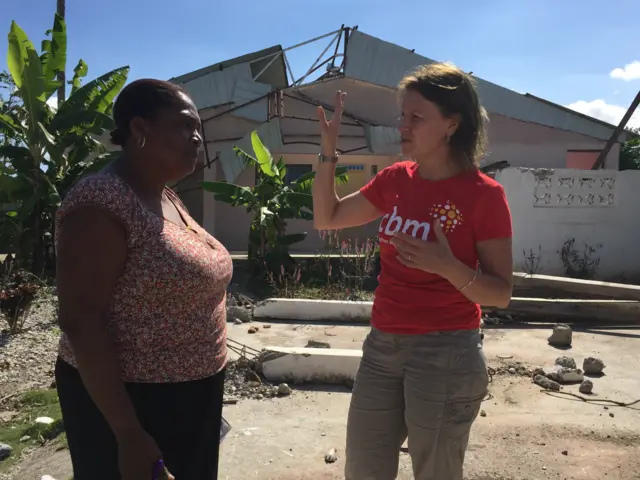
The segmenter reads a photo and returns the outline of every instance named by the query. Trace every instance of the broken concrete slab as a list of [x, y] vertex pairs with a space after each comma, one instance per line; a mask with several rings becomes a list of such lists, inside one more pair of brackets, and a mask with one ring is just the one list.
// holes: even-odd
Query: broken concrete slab
[[539, 315], [543, 317], [560, 317], [579, 320], [602, 321], [608, 324], [637, 324], [640, 317], [640, 302], [628, 300], [602, 300], [568, 299], [534, 298], [513, 297], [507, 309], [497, 309], [490, 307], [484, 309], [485, 313], [490, 311], [499, 312], [508, 312], [533, 315]]
[[640, 286], [634, 285], [588, 280], [575, 279], [562, 277], [514, 272], [513, 275], [514, 286], [520, 287], [543, 288], [549, 288], [568, 292], [601, 296], [617, 299], [634, 300], [640, 301]]
[[373, 302], [356, 301], [319, 300], [303, 299], [271, 298], [257, 304], [253, 312], [253, 318], [262, 320], [267, 319], [295, 320], [304, 321], [347, 321], [368, 322], [371, 317]]
[[[483, 308], [484, 312], [533, 314], [545, 318], [564, 317], [570, 319], [603, 321], [609, 324], [630, 324], [637, 323], [640, 316], [640, 302], [623, 300], [596, 300], [529, 298], [513, 297], [507, 309], [498, 309], [488, 306]], [[277, 298], [271, 298], [257, 304], [253, 311], [253, 318], [257, 320], [270, 320], [274, 319], [303, 321], [348, 322], [359, 322], [368, 323], [371, 317], [373, 302], [357, 301], [321, 300]]]
[[553, 369], [546, 374], [547, 378], [562, 384], [580, 383], [584, 381], [584, 376], [582, 371], [578, 369], [570, 368], [563, 367], [556, 364]]
[[292, 384], [317, 383], [323, 384], [340, 384], [351, 385], [356, 375], [362, 356], [362, 351], [358, 349], [333, 349], [273, 347], [268, 350], [274, 353], [266, 357], [262, 363], [262, 372], [267, 380], [272, 383], [279, 383], [284, 382]]

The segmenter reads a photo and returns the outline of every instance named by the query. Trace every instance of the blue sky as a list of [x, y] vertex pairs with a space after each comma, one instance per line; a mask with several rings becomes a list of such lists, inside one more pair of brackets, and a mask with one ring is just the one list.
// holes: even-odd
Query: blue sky
[[[89, 78], [123, 65], [131, 65], [130, 79], [145, 77], [168, 78], [220, 61], [277, 44], [286, 47], [337, 29], [343, 23], [348, 26], [358, 25], [361, 31], [408, 48], [432, 59], [451, 61], [485, 79], [520, 92], [527, 92], [611, 121], [618, 121], [640, 87], [640, 57], [640, 31], [637, 14], [637, 0], [518, 0], [460, 0], [451, 3], [414, 0], [325, 0], [321, 2], [306, 0], [183, 0], [178, 2], [165, 0], [111, 0], [107, 3], [84, 0], [67, 0], [67, 19], [69, 36], [68, 69], [72, 70], [80, 57], [89, 64]], [[0, 26], [4, 29], [0, 46], [0, 68], [6, 68], [6, 36], [11, 20], [16, 20], [37, 45], [51, 25], [56, 2], [52, 0], [4, 1]], [[320, 43], [293, 51], [289, 57], [295, 73], [302, 73], [315, 59], [327, 43]], [[636, 115], [635, 122], [640, 126], [640, 117]]]

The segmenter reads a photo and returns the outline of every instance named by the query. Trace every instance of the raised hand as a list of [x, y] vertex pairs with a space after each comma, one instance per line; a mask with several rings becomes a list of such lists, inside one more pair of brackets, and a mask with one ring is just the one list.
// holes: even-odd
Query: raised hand
[[339, 132], [344, 106], [344, 100], [347, 92], [337, 91], [335, 96], [334, 111], [333, 115], [330, 121], [327, 120], [326, 112], [322, 106], [318, 106], [317, 110], [321, 131], [321, 140], [322, 154], [326, 156], [331, 156], [335, 155], [336, 151]]

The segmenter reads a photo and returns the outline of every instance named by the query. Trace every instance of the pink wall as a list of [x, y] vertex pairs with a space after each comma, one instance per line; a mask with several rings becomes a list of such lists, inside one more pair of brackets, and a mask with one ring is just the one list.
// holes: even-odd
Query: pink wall
[[[490, 114], [490, 121], [488, 127], [489, 144], [488, 154], [482, 164], [500, 161], [508, 161], [511, 166], [535, 168], [567, 168], [567, 152], [573, 150], [601, 150], [606, 142], [580, 134], [525, 122], [494, 114]], [[620, 145], [615, 143], [605, 161], [605, 168], [617, 170]]]
[[584, 151], [574, 150], [567, 152], [566, 161], [567, 162], [566, 167], [572, 169], [590, 170], [594, 164], [601, 152], [601, 150], [586, 150]]

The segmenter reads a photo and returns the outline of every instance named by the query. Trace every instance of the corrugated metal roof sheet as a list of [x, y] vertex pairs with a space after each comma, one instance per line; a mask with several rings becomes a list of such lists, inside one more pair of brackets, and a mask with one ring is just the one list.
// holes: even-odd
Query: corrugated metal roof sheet
[[[271, 151], [281, 150], [283, 146], [282, 136], [278, 119], [274, 119], [259, 126], [256, 130], [264, 145]], [[242, 159], [238, 158], [232, 148], [224, 149], [220, 154], [220, 161], [226, 181], [231, 182], [235, 181], [245, 168]], [[234, 144], [247, 153], [253, 152], [251, 141], [251, 131], [242, 138]]]
[[276, 45], [259, 51], [243, 55], [196, 70], [170, 79], [171, 82], [183, 84], [210, 73], [218, 71], [222, 71], [236, 65], [244, 63], [249, 63], [265, 57], [272, 54], [282, 51], [282, 45]]
[[[482, 103], [488, 111], [526, 122], [530, 122], [579, 133], [601, 139], [609, 139], [613, 129], [595, 120], [591, 120], [560, 109], [479, 78], [475, 76]], [[378, 85], [395, 88], [406, 73], [421, 65], [435, 62], [430, 59], [417, 54], [407, 49], [355, 30], [350, 35], [346, 53], [347, 57], [345, 72], [346, 76]]]
[[371, 152], [375, 154], [386, 155], [390, 155], [399, 154], [401, 150], [400, 146], [401, 138], [397, 128], [382, 126], [375, 126], [365, 125], [365, 134], [368, 147]]
[[[241, 78], [237, 78], [231, 101], [237, 105], [241, 105], [250, 101], [264, 96], [269, 93], [272, 89], [270, 85], [259, 83]], [[265, 122], [268, 118], [268, 113], [267, 98], [262, 101], [258, 101], [236, 110], [232, 113], [237, 116], [246, 118], [260, 122]]]
[[252, 82], [252, 76], [249, 64], [245, 63], [243, 64], [235, 65], [221, 71], [215, 71], [186, 82], [183, 85], [193, 100], [199, 110], [205, 108], [221, 105], [232, 102], [235, 86], [238, 80], [243, 80]]

